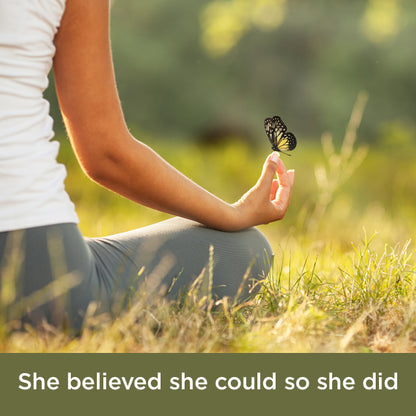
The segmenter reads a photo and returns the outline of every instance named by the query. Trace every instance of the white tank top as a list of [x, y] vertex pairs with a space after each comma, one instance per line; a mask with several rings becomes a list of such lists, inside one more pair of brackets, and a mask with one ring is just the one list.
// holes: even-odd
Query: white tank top
[[43, 93], [48, 85], [48, 74], [52, 66], [52, 61], [55, 51], [53, 40], [59, 26], [65, 6], [65, 0], [0, 0], [0, 232], [59, 223], [78, 222], [74, 207], [64, 188], [66, 173], [65, 167], [56, 161], [60, 143], [51, 140], [53, 136], [53, 122], [49, 114], [49, 104], [43, 97]]

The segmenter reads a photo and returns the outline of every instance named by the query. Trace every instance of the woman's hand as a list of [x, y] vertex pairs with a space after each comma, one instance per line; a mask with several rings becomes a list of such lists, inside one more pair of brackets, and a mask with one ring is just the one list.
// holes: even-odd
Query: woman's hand
[[[252, 188], [237, 202], [233, 205], [235, 212], [231, 221], [237, 229], [272, 222], [283, 218], [289, 205], [292, 190], [294, 182], [294, 170], [287, 171], [277, 152], [273, 152], [266, 160], [263, 169], [262, 173], [256, 185]], [[277, 173], [277, 179], [274, 178]]]

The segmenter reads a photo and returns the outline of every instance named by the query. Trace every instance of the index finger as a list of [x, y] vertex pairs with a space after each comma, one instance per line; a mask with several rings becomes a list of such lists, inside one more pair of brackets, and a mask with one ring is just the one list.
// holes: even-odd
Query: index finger
[[292, 190], [294, 182], [294, 170], [287, 171], [283, 161], [279, 160], [279, 163], [276, 171], [279, 184], [274, 200], [272, 201], [283, 213], [286, 211], [289, 204]]

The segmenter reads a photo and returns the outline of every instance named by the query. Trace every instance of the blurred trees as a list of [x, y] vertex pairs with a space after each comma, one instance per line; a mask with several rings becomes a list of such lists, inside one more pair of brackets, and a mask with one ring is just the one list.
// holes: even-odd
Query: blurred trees
[[314, 0], [177, 0], [173, 2], [165, 0], [114, 0], [112, 10], [112, 45], [119, 90], [128, 124], [139, 131], [154, 136], [196, 138], [212, 128], [246, 131], [258, 140], [263, 138], [263, 118], [278, 112], [301, 140], [319, 137], [323, 131], [330, 130], [336, 137], [342, 137], [354, 102], [359, 91], [368, 90], [369, 100], [359, 135], [370, 140], [380, 136], [380, 131], [396, 126], [405, 131], [415, 132], [416, 62], [414, 43], [416, 36], [416, 3], [411, 0]]

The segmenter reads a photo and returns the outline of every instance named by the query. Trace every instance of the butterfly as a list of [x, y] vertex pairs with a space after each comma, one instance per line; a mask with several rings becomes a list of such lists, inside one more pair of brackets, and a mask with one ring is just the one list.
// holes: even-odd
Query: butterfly
[[269, 140], [272, 145], [272, 150], [280, 152], [290, 156], [287, 152], [296, 148], [297, 142], [295, 135], [291, 132], [287, 132], [287, 127], [279, 116], [273, 116], [275, 117], [265, 119], [264, 124], [265, 130]]

